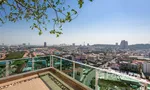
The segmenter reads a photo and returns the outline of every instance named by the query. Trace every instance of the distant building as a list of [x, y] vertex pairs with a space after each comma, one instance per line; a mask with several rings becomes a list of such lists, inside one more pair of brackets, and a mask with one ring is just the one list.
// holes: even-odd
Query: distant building
[[128, 47], [128, 41], [122, 40], [120, 44], [120, 49], [127, 49]]
[[24, 46], [26, 46], [26, 43], [21, 44]]
[[30, 46], [30, 43], [28, 43], [28, 46]]
[[116, 46], [118, 46], [118, 43], [116, 43]]
[[72, 43], [72, 46], [75, 46], [75, 43]]
[[124, 62], [120, 62], [119, 66], [120, 70], [134, 72], [138, 72], [139, 71], [138, 67], [139, 69], [139, 64], [137, 63], [131, 63], [123, 61]]
[[89, 52], [89, 48], [85, 46], [80, 46], [79, 48], [78, 46], [78, 51], [81, 52]]
[[45, 41], [44, 43], [44, 47], [47, 47], [47, 43]]
[[89, 54], [87, 57], [87, 59], [89, 62], [96, 63], [97, 59], [98, 61], [98, 56], [95, 54]]
[[143, 72], [146, 74], [150, 75], [150, 63], [145, 62], [144, 64], [143, 62]]
[[119, 70], [120, 65], [115, 63], [111, 64], [110, 65], [110, 66], [112, 69]]
[[88, 46], [90, 46], [88, 42], [87, 45]]

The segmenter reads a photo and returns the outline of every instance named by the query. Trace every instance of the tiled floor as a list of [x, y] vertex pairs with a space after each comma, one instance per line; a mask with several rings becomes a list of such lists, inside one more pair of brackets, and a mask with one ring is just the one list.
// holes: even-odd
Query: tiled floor
[[37, 78], [33, 79], [29, 81], [18, 83], [14, 85], [8, 86], [7, 88], [1, 89], [4, 90], [49, 90], [49, 89], [40, 78]]
[[27, 77], [26, 77], [19, 79], [11, 81], [1, 84], [0, 85], [1, 89], [0, 87], [0, 90], [75, 90], [73, 89], [66, 84], [58, 78], [53, 75], [50, 76], [53, 76], [53, 79], [49, 77], [50, 73], [46, 74], [47, 73], [44, 73], [40, 75], [38, 74]]

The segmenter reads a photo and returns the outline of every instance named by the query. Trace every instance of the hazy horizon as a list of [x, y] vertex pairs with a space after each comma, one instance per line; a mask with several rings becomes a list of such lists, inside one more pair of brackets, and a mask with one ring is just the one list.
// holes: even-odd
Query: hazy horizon
[[[67, 43], [65, 44], [70, 44], [74, 43], [78, 44], [89, 43], [90, 45], [95, 44], [113, 44], [117, 43], [120, 44], [121, 40], [125, 40], [128, 41], [129, 45], [134, 44], [149, 44], [150, 42], [150, 34], [149, 36], [150, 28], [150, 0], [95, 0], [91, 3], [86, 1], [81, 10], [79, 10], [79, 16], [70, 23], [66, 23], [63, 27], [63, 34], [58, 38], [54, 35], [49, 34], [49, 32], [45, 30], [41, 36], [38, 35], [38, 30], [32, 30], [30, 29], [30, 25], [33, 21], [28, 22], [24, 21], [20, 21], [16, 23], [8, 22], [0, 27], [0, 45], [3, 43], [7, 45], [13, 44], [13, 45], [25, 43], [27, 44], [29, 43], [32, 45], [43, 45], [45, 41], [49, 45]], [[72, 5], [77, 5], [75, 1], [71, 1]], [[47, 27], [50, 28], [50, 25]]]
[[[116, 45], [116, 43], [108, 44], [110, 43], [97, 43], [93, 44], [87, 43], [84, 44], [84, 43], [79, 44], [75, 43], [75, 45], [79, 46], [80, 45], [85, 46], [83, 45], [87, 46], [87, 44], [92, 45], [98, 44], [103, 45]], [[50, 44], [46, 42], [47, 46], [60, 45], [72, 45], [74, 43], [68, 43], [70, 44], [65, 43], [55, 44]], [[38, 46], [43, 46], [44, 45], [44, 41], [43, 43], [39, 44], [26, 43], [24, 44], [28, 45], [35, 46], [33, 45]], [[25, 43], [16, 44], [9, 44], [1, 43], [0, 45], [4, 44], [4, 45], [8, 46], [15, 45], [22, 45]], [[137, 43], [133, 44], [129, 44], [127, 45], [131, 45], [144, 44], [149, 44], [150, 46], [150, 43]], [[117, 44], [120, 45], [120, 43]]]

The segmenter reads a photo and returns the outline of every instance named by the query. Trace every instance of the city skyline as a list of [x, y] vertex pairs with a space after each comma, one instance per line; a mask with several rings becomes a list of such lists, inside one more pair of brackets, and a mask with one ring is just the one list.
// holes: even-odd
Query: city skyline
[[[121, 46], [121, 41], [122, 41], [124, 40], [120, 40], [120, 42], [112, 43], [92, 43], [94, 44], [86, 42], [78, 43], [61, 43], [57, 44], [53, 43], [48, 43], [46, 42], [46, 47], [47, 46], [60, 45], [60, 46], [63, 45], [71, 45], [75, 44], [75, 46], [79, 46], [80, 45], [84, 46], [91, 45], [98, 45], [96, 44], [103, 45], [114, 45], [118, 44], [116, 45]], [[23, 42], [25, 43], [13, 44], [9, 44], [1, 43], [0, 45], [4, 46], [3, 45], [9, 46], [12, 45], [24, 45], [25, 44], [27, 46], [33, 46], [31, 45], [39, 46], [43, 46], [44, 44], [42, 43], [45, 43], [45, 42], [43, 42], [40, 44], [33, 44], [29, 42]], [[136, 43], [132, 44], [128, 44], [128, 45], [132, 45], [145, 44], [149, 44], [150, 46], [150, 43]], [[128, 41], [127, 40], [127, 42], [128, 42]]]
[[[31, 45], [43, 45], [43, 42], [47, 42], [48, 45], [59, 44], [65, 43], [68, 44], [76, 43], [77, 44], [81, 44], [85, 42], [91, 44], [115, 44], [116, 42], [120, 44], [121, 40], [125, 40], [129, 42], [129, 45], [133, 44], [150, 43], [149, 28], [150, 30], [150, 7], [149, 5], [150, 1], [148, 0], [121, 0], [123, 1], [117, 0], [110, 1], [106, 0], [95, 0], [91, 3], [86, 1], [81, 10], [79, 10], [79, 16], [70, 23], [66, 23], [63, 27], [63, 34], [58, 38], [57, 39], [55, 35], [50, 35], [48, 31], [44, 31], [44, 32], [40, 37], [38, 34], [38, 30], [33, 30], [29, 29], [31, 22], [21, 21], [14, 23], [8, 22], [0, 27], [0, 43], [9, 44], [14, 44], [31, 43]], [[70, 5], [73, 5], [73, 1], [72, 4]], [[50, 28], [50, 26], [47, 27]]]

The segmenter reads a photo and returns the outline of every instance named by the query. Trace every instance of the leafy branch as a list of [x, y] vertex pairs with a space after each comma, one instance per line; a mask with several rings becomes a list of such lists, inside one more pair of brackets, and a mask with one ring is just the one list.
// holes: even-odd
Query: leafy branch
[[[51, 26], [53, 26], [52, 30], [48, 30], [50, 31], [50, 34], [54, 34], [58, 37], [61, 33], [62, 35], [62, 27], [64, 23], [69, 22], [70, 22], [78, 16], [78, 14], [77, 10], [73, 9], [70, 5], [66, 5], [66, 0], [0, 0], [0, 23], [1, 25], [6, 23], [8, 21], [12, 22], [16, 22], [20, 20], [33, 21], [33, 23], [30, 27], [31, 29], [35, 29], [39, 30], [39, 35], [41, 35], [44, 30], [47, 30], [47, 25], [51, 24]], [[84, 3], [84, 0], [78, 0], [79, 9], [80, 7], [81, 9]], [[51, 11], [53, 11], [55, 12], [51, 14], [49, 13], [47, 13]], [[51, 15], [53, 16], [54, 13], [54, 16], [52, 19], [50, 16]], [[88, 0], [92, 2], [94, 0]]]

